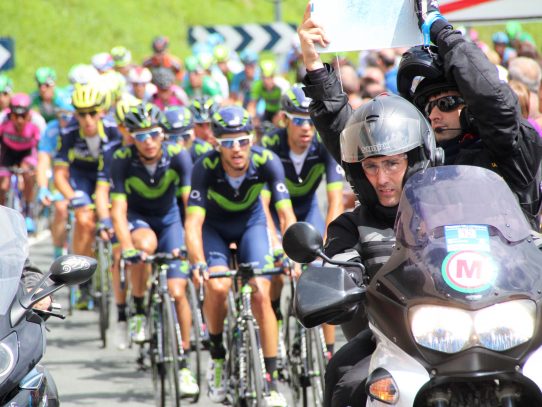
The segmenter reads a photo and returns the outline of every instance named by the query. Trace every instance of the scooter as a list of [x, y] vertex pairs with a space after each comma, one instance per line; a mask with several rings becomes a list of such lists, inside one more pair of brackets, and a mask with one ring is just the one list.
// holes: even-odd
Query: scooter
[[366, 306], [370, 328], [376, 341], [376, 348], [368, 362], [366, 382], [367, 406], [432, 407], [499, 407], [542, 406], [542, 280], [541, 276], [542, 254], [516, 199], [504, 181], [495, 173], [478, 167], [464, 166], [444, 166], [425, 170], [410, 177], [403, 189], [395, 225], [396, 243], [390, 260], [373, 276], [365, 275], [360, 283], [351, 278], [352, 267], [363, 268], [359, 263], [334, 262], [323, 253], [322, 238], [311, 224], [296, 223], [284, 234], [283, 245], [287, 255], [295, 261], [309, 263], [317, 257], [342, 267], [310, 267], [300, 276], [295, 299], [295, 309], [300, 322], [308, 328], [322, 323], [340, 320], [353, 313], [362, 301]]
[[0, 222], [2, 229], [0, 236], [0, 334], [0, 404], [8, 406], [59, 406], [57, 389], [51, 376], [45, 367], [39, 364], [45, 352], [46, 345], [45, 336], [45, 319], [49, 317], [65, 317], [53, 311], [37, 309], [32, 307], [66, 285], [79, 284], [90, 279], [97, 266], [96, 261], [90, 257], [71, 255], [63, 256], [55, 260], [50, 269], [30, 291], [24, 288], [21, 280], [25, 261], [28, 256], [28, 247], [25, 222], [22, 216], [14, 210], [0, 206]]

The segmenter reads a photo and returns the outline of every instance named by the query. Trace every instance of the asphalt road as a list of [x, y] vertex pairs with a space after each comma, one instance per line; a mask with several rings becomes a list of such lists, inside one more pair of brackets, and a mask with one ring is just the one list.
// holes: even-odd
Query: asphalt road
[[[138, 371], [136, 361], [137, 353], [134, 348], [119, 352], [114, 345], [113, 331], [109, 330], [109, 346], [105, 349], [101, 348], [97, 322], [98, 314], [92, 311], [75, 311], [63, 321], [52, 317], [46, 322], [50, 331], [47, 335], [47, 350], [42, 363], [50, 369], [58, 388], [63, 407], [80, 406], [98, 406], [105, 407], [125, 405], [133, 407], [154, 405], [153, 387], [149, 371]], [[49, 237], [31, 244], [30, 259], [44, 270], [48, 269], [52, 259], [52, 248]], [[65, 314], [68, 295], [67, 289], [63, 289], [55, 295], [55, 302], [61, 303]], [[214, 404], [206, 397], [205, 384], [199, 402], [192, 406], [209, 406]], [[208, 353], [203, 351], [203, 368], [207, 366]], [[286, 394], [287, 390], [281, 386], [282, 391]], [[188, 401], [182, 405], [189, 405]]]

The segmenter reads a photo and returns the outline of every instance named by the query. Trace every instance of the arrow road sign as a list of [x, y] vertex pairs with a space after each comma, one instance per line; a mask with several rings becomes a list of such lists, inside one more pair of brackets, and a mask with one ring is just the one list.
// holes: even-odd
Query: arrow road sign
[[192, 45], [196, 43], [205, 43], [209, 34], [214, 33], [219, 33], [224, 37], [226, 45], [233, 50], [238, 51], [248, 48], [256, 52], [264, 51], [271, 51], [275, 53], [280, 54], [288, 52], [292, 45], [293, 38], [297, 35], [296, 30], [296, 26], [292, 24], [278, 22], [269, 24], [248, 24], [236, 26], [221, 25], [211, 26], [193, 26], [189, 28], [188, 33], [189, 44]]
[[14, 40], [10, 37], [0, 37], [0, 70], [8, 70], [13, 68], [15, 64], [14, 59]]

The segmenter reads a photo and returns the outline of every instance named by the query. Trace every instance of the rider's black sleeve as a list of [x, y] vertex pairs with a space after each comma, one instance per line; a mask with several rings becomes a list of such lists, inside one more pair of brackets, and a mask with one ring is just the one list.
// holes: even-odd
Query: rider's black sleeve
[[335, 160], [341, 164], [340, 145], [340, 134], [344, 127], [352, 112], [352, 108], [348, 103], [348, 97], [342, 90], [341, 85], [330, 65], [324, 64], [328, 75], [322, 75], [317, 82], [312, 82], [308, 73], [305, 77], [304, 81], [305, 87], [303, 88], [306, 95], [312, 99], [311, 103], [309, 107], [310, 115], [314, 122], [317, 130], [324, 144]]
[[336, 255], [353, 249], [359, 252], [359, 236], [357, 214], [360, 207], [358, 206], [354, 211], [343, 213], [328, 225], [327, 234], [327, 238], [324, 249], [325, 254], [329, 257], [332, 257]]
[[27, 258], [23, 269], [21, 281], [22, 281], [25, 288], [28, 289], [34, 288], [40, 281], [43, 277], [43, 273], [38, 267], [34, 265]]
[[[518, 197], [524, 211], [532, 216], [537, 215], [541, 201], [539, 168], [542, 155], [542, 143], [537, 132], [522, 116], [517, 96], [507, 83], [500, 80], [497, 69], [474, 43], [466, 41], [459, 32], [447, 28], [440, 31], [437, 36], [438, 51], [444, 62], [444, 74], [456, 82], [459, 90], [467, 105], [471, 133], [479, 135], [492, 160], [492, 168], [501, 175]], [[468, 162], [460, 162], [460, 164], [477, 164]]]

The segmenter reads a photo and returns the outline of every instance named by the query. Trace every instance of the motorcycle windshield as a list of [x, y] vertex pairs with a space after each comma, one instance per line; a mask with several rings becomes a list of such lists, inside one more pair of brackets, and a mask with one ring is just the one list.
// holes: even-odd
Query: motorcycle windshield
[[28, 246], [26, 228], [23, 217], [18, 212], [0, 205], [0, 223], [1, 227], [0, 238], [0, 285], [2, 292], [0, 296], [0, 315], [5, 315], [9, 308], [17, 292], [25, 261], [28, 256]]
[[398, 209], [398, 214], [395, 228], [397, 240], [407, 247], [421, 247], [427, 244], [428, 237], [436, 228], [448, 225], [488, 225], [497, 229], [510, 242], [521, 241], [530, 235], [530, 227], [513, 194], [502, 178], [493, 172], [479, 167], [469, 166], [442, 166], [428, 169], [413, 175], [405, 185]]
[[397, 241], [402, 248], [402, 263], [383, 268], [380, 277], [391, 284], [404, 299], [418, 301], [422, 298], [437, 298], [441, 301], [459, 301], [474, 308], [481, 307], [487, 302], [519, 295], [535, 298], [542, 289], [542, 279], [539, 271], [542, 255], [530, 238], [531, 230], [513, 194], [503, 180], [495, 173], [478, 167], [456, 166], [446, 166], [430, 169], [412, 176], [406, 184], [401, 198], [396, 226]]

